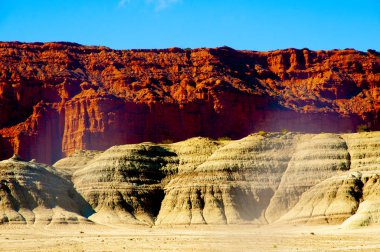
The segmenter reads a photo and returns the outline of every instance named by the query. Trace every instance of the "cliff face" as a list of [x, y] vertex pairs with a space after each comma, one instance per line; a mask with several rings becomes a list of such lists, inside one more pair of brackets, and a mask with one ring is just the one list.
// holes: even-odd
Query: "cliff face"
[[81, 149], [91, 149], [104, 150], [114, 145], [147, 141], [180, 140], [195, 136], [240, 138], [256, 130], [277, 131], [283, 129], [308, 132], [338, 132], [354, 130], [358, 124], [367, 124], [370, 128], [379, 129], [380, 93], [380, 59], [377, 52], [371, 51], [367, 53], [350, 50], [316, 51], [291, 49], [268, 52], [238, 51], [228, 48], [184, 50], [176, 48], [164, 50], [113, 50], [103, 47], [91, 47], [68, 43], [43, 43], [26, 44], [10, 42], [0, 44], [0, 159], [8, 158], [15, 152], [27, 158], [36, 158], [42, 162], [52, 163], [62, 157]]

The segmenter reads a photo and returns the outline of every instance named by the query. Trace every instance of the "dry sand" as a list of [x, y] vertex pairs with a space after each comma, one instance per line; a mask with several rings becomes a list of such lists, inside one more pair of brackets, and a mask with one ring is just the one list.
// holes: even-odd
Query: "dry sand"
[[128, 226], [116, 227], [83, 224], [85, 225], [27, 226], [14, 226], [4, 225], [0, 227], [0, 251], [364, 251], [380, 251], [380, 226], [367, 227], [362, 229], [348, 230], [342, 229], [337, 226], [308, 226], [304, 227], [290, 226], [265, 226], [261, 227], [249, 225], [198, 226], [164, 227]]

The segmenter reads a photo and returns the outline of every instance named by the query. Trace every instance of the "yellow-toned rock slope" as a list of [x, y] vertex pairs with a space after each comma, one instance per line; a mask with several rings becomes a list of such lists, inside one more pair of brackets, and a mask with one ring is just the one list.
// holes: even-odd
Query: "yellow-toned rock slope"
[[70, 223], [93, 222], [107, 224], [179, 225], [210, 224], [243, 224], [247, 223], [262, 224], [274, 223], [303, 224], [339, 224], [348, 228], [380, 223], [380, 132], [367, 132], [351, 134], [305, 134], [288, 132], [278, 133], [259, 132], [238, 140], [215, 140], [199, 137], [171, 144], [144, 143], [115, 146], [103, 152], [81, 151], [59, 161], [52, 167], [34, 162], [26, 162], [17, 157], [0, 162], [0, 210], [2, 214], [1, 223]]

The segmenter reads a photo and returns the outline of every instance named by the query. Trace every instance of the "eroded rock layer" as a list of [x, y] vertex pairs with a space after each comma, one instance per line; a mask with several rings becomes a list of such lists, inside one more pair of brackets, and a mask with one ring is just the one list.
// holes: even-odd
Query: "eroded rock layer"
[[362, 179], [362, 186], [360, 203], [359, 207], [354, 215], [350, 216], [342, 225], [345, 227], [354, 228], [356, 227], [367, 226], [371, 224], [379, 224], [380, 222], [380, 170], [377, 170], [377, 172], [367, 172], [363, 174]]
[[276, 131], [283, 129], [308, 132], [343, 132], [355, 130], [357, 125], [364, 124], [373, 129], [379, 129], [380, 89], [380, 60], [378, 52], [371, 50], [365, 53], [353, 50], [312, 51], [307, 49], [290, 49], [267, 52], [239, 51], [226, 47], [211, 49], [184, 50], [177, 48], [161, 50], [114, 50], [104, 47], [83, 46], [72, 43], [24, 43], [10, 42], [0, 44], [0, 159], [8, 158], [16, 152], [28, 159], [35, 158], [40, 162], [53, 163], [59, 159], [83, 149], [104, 150], [114, 145], [148, 141], [159, 142], [170, 139], [176, 141], [198, 136], [217, 138], [226, 136], [237, 139], [259, 130]]
[[0, 223], [23, 224], [43, 224], [84, 223], [88, 222], [87, 217], [93, 213], [92, 209], [87, 203], [75, 190], [71, 182], [61, 177], [59, 173], [51, 167], [33, 162], [22, 161], [19, 157], [15, 156], [10, 159], [6, 160], [0, 162], [0, 175], [1, 179], [0, 186]]
[[54, 162], [53, 167], [62, 172], [65, 176], [70, 178], [73, 174], [76, 171], [82, 168], [83, 168], [98, 155], [102, 152], [98, 151], [95, 151], [81, 150], [65, 158], [61, 159], [55, 163]]
[[193, 172], [181, 174], [172, 180], [165, 188], [165, 197], [162, 203], [160, 212], [157, 218], [157, 224], [226, 224], [250, 222], [261, 223], [267, 223], [263, 214], [280, 182], [281, 177], [287, 166], [293, 150], [296, 135], [290, 133], [284, 134], [276, 134], [252, 135], [231, 143], [214, 152], [205, 162], [196, 168]]
[[285, 172], [281, 179], [281, 182], [266, 212], [266, 218], [271, 222], [275, 221], [282, 215], [294, 207], [303, 193], [316, 184], [335, 175], [340, 171], [350, 170], [350, 156], [348, 152], [346, 143], [341, 136], [333, 134], [319, 134], [317, 135], [306, 135], [302, 136], [301, 141], [297, 144], [297, 148], [291, 159]]
[[76, 171], [73, 175], [73, 181], [77, 190], [95, 210], [95, 214], [91, 215], [90, 219], [96, 222], [102, 223], [123, 224], [153, 224], [155, 216], [157, 216], [164, 194], [161, 186], [161, 182], [165, 177], [177, 173], [178, 169], [178, 158], [176, 154], [168, 149], [151, 143], [142, 143], [144, 144], [116, 146], [109, 149], [92, 160], [83, 168]]
[[315, 224], [339, 224], [341, 223], [353, 215], [358, 209], [362, 196], [362, 190], [363, 184], [359, 173], [353, 173], [329, 178], [309, 189], [302, 195], [296, 205], [279, 220], [281, 222]]
[[205, 224], [273, 223], [304, 224], [339, 224], [348, 228], [365, 226], [380, 223], [380, 164], [379, 132], [368, 132], [352, 134], [306, 134], [286, 132], [278, 133], [259, 132], [239, 140], [216, 140], [198, 137], [175, 143], [156, 144], [148, 142], [137, 144], [114, 146], [103, 152], [81, 151], [59, 161], [52, 167], [31, 161], [23, 161], [17, 156], [0, 162], [0, 223], [46, 224], [55, 223], [83, 223], [91, 221], [103, 224], [184, 225]]
[[193, 138], [187, 140], [175, 143], [170, 145], [170, 148], [178, 155], [179, 159], [178, 173], [189, 172], [193, 172], [197, 167], [203, 163], [218, 149], [219, 149], [231, 141], [229, 140], [224, 140], [218, 141], [207, 138], [197, 137]]
[[345, 140], [347, 144], [350, 155], [351, 161], [351, 170], [356, 171], [363, 171], [380, 170], [380, 132], [371, 132], [369, 133], [363, 132], [355, 134], [343, 134], [342, 136]]

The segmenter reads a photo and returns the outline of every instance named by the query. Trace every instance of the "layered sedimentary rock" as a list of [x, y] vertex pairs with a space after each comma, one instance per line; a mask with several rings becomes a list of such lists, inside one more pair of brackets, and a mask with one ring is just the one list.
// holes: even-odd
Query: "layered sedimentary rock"
[[290, 211], [280, 218], [279, 222], [290, 223], [313, 224], [342, 224], [343, 227], [350, 228], [355, 228], [380, 223], [380, 215], [379, 211], [380, 203], [380, 196], [379, 191], [380, 187], [380, 170], [373, 172], [350, 172], [346, 174], [330, 178], [316, 185], [304, 193], [297, 204]]
[[52, 163], [65, 156], [82, 149], [104, 150], [114, 145], [148, 141], [159, 142], [169, 139], [175, 141], [197, 136], [240, 138], [258, 130], [277, 131], [284, 129], [311, 132], [343, 132], [355, 130], [357, 124], [364, 124], [373, 129], [379, 129], [379, 97], [380, 67], [379, 54], [372, 50], [365, 53], [349, 49], [344, 50], [318, 51], [290, 49], [269, 52], [239, 51], [226, 47], [211, 49], [184, 50], [177, 48], [161, 50], [130, 50], [120, 51], [102, 47], [92, 47], [69, 43], [34, 43], [30, 44], [11, 42], [0, 44], [0, 159], [8, 158], [16, 152], [28, 159], [35, 158], [41, 162]]
[[0, 162], [0, 211], [2, 223], [79, 223], [91, 221], [104, 224], [185, 225], [192, 224], [282, 223], [299, 224], [338, 224], [350, 228], [380, 223], [380, 192], [379, 132], [368, 132], [352, 134], [329, 134], [272, 133], [260, 132], [238, 140], [216, 140], [198, 137], [175, 143], [156, 144], [148, 142], [137, 144], [114, 146], [103, 152], [81, 151], [57, 162], [55, 168], [32, 161], [23, 161], [17, 156]]
[[116, 146], [109, 149], [96, 157], [93, 161], [88, 163], [84, 168], [80, 169], [73, 174], [73, 180], [75, 187], [78, 191], [94, 209], [95, 213], [88, 218], [99, 223], [126, 224], [153, 224], [155, 216], [157, 216], [164, 193], [161, 186], [161, 181], [167, 176], [177, 173], [178, 169], [178, 159], [177, 155], [166, 148], [150, 143], [142, 143], [144, 144]]
[[351, 159], [351, 165], [350, 169], [354, 171], [365, 171], [380, 170], [380, 132], [369, 132], [371, 133], [364, 132], [353, 134], [343, 134], [342, 136], [345, 140], [347, 144]]
[[[311, 160], [305, 160], [305, 167], [309, 171], [303, 174], [309, 177], [309, 185], [305, 189], [300, 174], [293, 174], [292, 180], [295, 182], [288, 182], [288, 187], [286, 190], [281, 183], [266, 212], [268, 219], [271, 214], [274, 221], [280, 218], [279, 222], [297, 223], [332, 224], [339, 224], [344, 222], [343, 226], [352, 227], [363, 226], [379, 222], [378, 208], [380, 199], [377, 192], [378, 184], [378, 178], [380, 174], [380, 150], [379, 146], [380, 142], [380, 132], [363, 133], [335, 135], [329, 135], [330, 140], [324, 136], [328, 143], [323, 144], [322, 148], [312, 150], [305, 147], [301, 141], [300, 146], [302, 151], [311, 154], [314, 152], [314, 158], [319, 156], [319, 159], [314, 159], [317, 169], [309, 165]], [[342, 171], [336, 171], [340, 175], [329, 177], [318, 184], [321, 179], [320, 175], [326, 165], [332, 168], [338, 167], [341, 162]], [[339, 142], [345, 141], [345, 144], [339, 144], [342, 148], [339, 150], [337, 142], [332, 140], [330, 136], [341, 138]], [[289, 206], [285, 209], [281, 207], [281, 201], [287, 204], [294, 198], [293, 204], [294, 208]], [[285, 182], [287, 173], [291, 171], [289, 166], [281, 181]], [[334, 171], [324, 171], [322, 175], [333, 174]], [[344, 172], [346, 165], [349, 164], [349, 171]], [[311, 139], [320, 138], [321, 135], [316, 135]], [[294, 194], [300, 188], [302, 188], [301, 192]], [[297, 151], [291, 161], [290, 164], [297, 155]], [[312, 141], [313, 143], [318, 144], [318, 141]], [[331, 160], [326, 162], [326, 158]], [[348, 156], [345, 150], [347, 148]]]
[[342, 226], [350, 228], [355, 227], [367, 226], [371, 224], [379, 224], [380, 222], [380, 168], [380, 163], [379, 168], [376, 172], [365, 172], [361, 178], [363, 187], [362, 185], [360, 204], [359, 207], [354, 215], [350, 216], [347, 220], [345, 220]]
[[16, 156], [0, 162], [0, 175], [1, 179], [0, 190], [0, 223], [23, 224], [51, 224], [74, 223], [85, 223], [89, 221], [84, 217], [86, 217], [92, 214], [92, 209], [75, 190], [71, 182], [61, 177], [57, 171], [50, 167], [39, 163], [22, 161], [20, 157]]
[[342, 226], [351, 227], [366, 226], [375, 223], [380, 223], [380, 196], [379, 191], [380, 187], [380, 132], [374, 132], [368, 133], [362, 132], [364, 133], [348, 134], [343, 135], [344, 139], [346, 140], [351, 157], [351, 170], [362, 172], [361, 179], [363, 184], [362, 191], [362, 197], [360, 200], [360, 206], [355, 214], [344, 222]]
[[[275, 222], [321, 224], [340, 224], [350, 217], [347, 226], [364, 225], [377, 222], [378, 217], [375, 208], [377, 210], [376, 177], [379, 173], [380, 163], [376, 161], [380, 154], [378, 143], [379, 131], [369, 133], [345, 134], [268, 134], [264, 133], [253, 135], [238, 141], [232, 141], [224, 147], [217, 150], [203, 163], [192, 172], [178, 175], [165, 188], [165, 195], [156, 224], [246, 223], [271, 223]], [[369, 169], [372, 173], [361, 176]], [[362, 164], [360, 169], [357, 164]]]
[[259, 223], [266, 223], [264, 212], [280, 181], [282, 175], [286, 168], [294, 148], [294, 141], [297, 135], [291, 133], [285, 134], [280, 133], [276, 134], [251, 135], [238, 141], [234, 141], [217, 150], [202, 164], [192, 172], [180, 174], [165, 187], [165, 197], [162, 203], [160, 212], [157, 218], [156, 224], [206, 224]]
[[309, 189], [302, 195], [296, 205], [279, 220], [279, 222], [312, 224], [339, 224], [341, 223], [353, 215], [357, 210], [362, 197], [362, 189], [363, 185], [360, 173], [356, 172], [329, 178]]
[[193, 172], [196, 168], [207, 160], [214, 152], [230, 142], [231, 141], [227, 139], [218, 141], [207, 138], [197, 137], [171, 144], [170, 147], [178, 156], [179, 160], [178, 173], [189, 172]]
[[334, 134], [319, 134], [317, 135], [304, 135], [297, 145], [297, 148], [291, 159], [285, 172], [281, 179], [281, 182], [265, 214], [268, 221], [272, 222], [276, 220], [295, 206], [302, 194], [310, 188], [318, 183], [335, 175], [340, 171], [345, 171], [350, 169], [350, 156], [348, 152], [346, 143], [341, 136]]
[[65, 158], [61, 159], [55, 163], [53, 165], [54, 168], [63, 173], [64, 173], [65, 176], [70, 178], [74, 172], [80, 169], [85, 167], [88, 163], [94, 160], [96, 156], [100, 154], [102, 152], [98, 151], [81, 150]]

